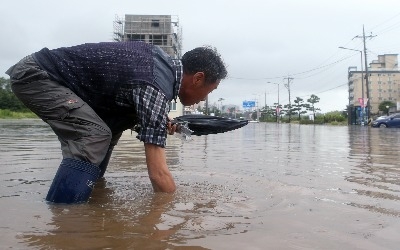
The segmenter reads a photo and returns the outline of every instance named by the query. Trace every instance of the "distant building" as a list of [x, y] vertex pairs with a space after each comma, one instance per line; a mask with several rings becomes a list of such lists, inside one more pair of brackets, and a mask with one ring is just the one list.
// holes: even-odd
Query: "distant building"
[[[164, 15], [134, 15], [126, 14], [124, 19], [120, 19], [117, 15], [114, 22], [113, 41], [141, 41], [159, 46], [168, 54], [173, 58], [180, 59], [182, 55], [182, 41], [181, 30], [179, 24], [178, 16]], [[177, 98], [177, 104], [173, 100], [171, 103], [171, 110], [168, 117], [172, 118], [182, 115], [184, 108]]]
[[[398, 54], [386, 54], [384, 55], [379, 55], [377, 60], [373, 60], [370, 64], [368, 70], [368, 79], [369, 101], [370, 111], [371, 115], [377, 115], [379, 112], [378, 105], [384, 101], [390, 101], [398, 105], [400, 101], [400, 71], [398, 67]], [[349, 124], [358, 124], [360, 123], [362, 96], [364, 91], [364, 98], [367, 99], [367, 86], [365, 82], [365, 75], [366, 71], [357, 70], [357, 67], [349, 67], [348, 74], [348, 81], [349, 103], [348, 109], [349, 113]]]

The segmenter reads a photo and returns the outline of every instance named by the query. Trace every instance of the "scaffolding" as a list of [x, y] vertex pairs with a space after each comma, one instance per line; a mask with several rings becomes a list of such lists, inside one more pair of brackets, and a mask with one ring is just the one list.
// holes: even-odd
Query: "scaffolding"
[[117, 16], [119, 15], [115, 15], [115, 19], [113, 23], [113, 41], [119, 42], [123, 41], [123, 27], [124, 25], [123, 20], [122, 20]]
[[116, 15], [114, 23], [113, 40], [116, 41], [142, 41], [159, 46], [168, 54], [173, 58], [180, 59], [182, 55], [182, 30], [179, 25], [179, 20], [178, 16], [164, 15], [134, 15], [126, 14], [124, 20], [120, 18]]

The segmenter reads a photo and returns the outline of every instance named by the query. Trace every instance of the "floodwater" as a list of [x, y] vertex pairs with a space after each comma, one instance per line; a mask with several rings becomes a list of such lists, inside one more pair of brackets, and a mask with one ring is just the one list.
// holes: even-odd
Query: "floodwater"
[[400, 249], [400, 168], [399, 159], [400, 129], [377, 129], [355, 126], [323, 126], [264, 123], [251, 123], [241, 129], [222, 134], [196, 137], [191, 142], [184, 142], [174, 137], [168, 138], [167, 155], [170, 168], [178, 187], [174, 194], [155, 194], [148, 179], [142, 144], [128, 131], [124, 134], [115, 150], [105, 179], [98, 182], [88, 203], [77, 205], [54, 205], [46, 203], [44, 199], [61, 159], [58, 140], [46, 124], [39, 120], [0, 120], [0, 244], [2, 249], [372, 249]]

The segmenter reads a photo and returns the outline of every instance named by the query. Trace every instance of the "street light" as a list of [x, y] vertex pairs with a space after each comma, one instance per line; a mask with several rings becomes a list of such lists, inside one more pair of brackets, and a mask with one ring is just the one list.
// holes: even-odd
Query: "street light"
[[364, 120], [365, 112], [365, 105], [366, 105], [364, 97], [364, 86], [363, 79], [364, 81], [363, 70], [363, 55], [362, 57], [363, 51], [361, 50], [352, 49], [344, 47], [338, 47], [341, 49], [356, 51], [360, 52], [361, 58], [361, 83], [362, 99], [362, 103], [359, 103], [362, 105], [361, 120], [361, 126], [365, 125], [364, 124], [365, 118]]

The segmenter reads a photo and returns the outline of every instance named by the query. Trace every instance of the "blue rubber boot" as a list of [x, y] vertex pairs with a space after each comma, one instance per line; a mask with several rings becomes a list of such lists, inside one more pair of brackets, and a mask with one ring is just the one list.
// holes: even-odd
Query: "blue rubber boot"
[[67, 158], [62, 160], [61, 164], [57, 172], [47, 195], [46, 200], [50, 202], [59, 203], [80, 203], [87, 202], [89, 198], [95, 183], [100, 173], [100, 169], [95, 165], [91, 163], [69, 158]]

